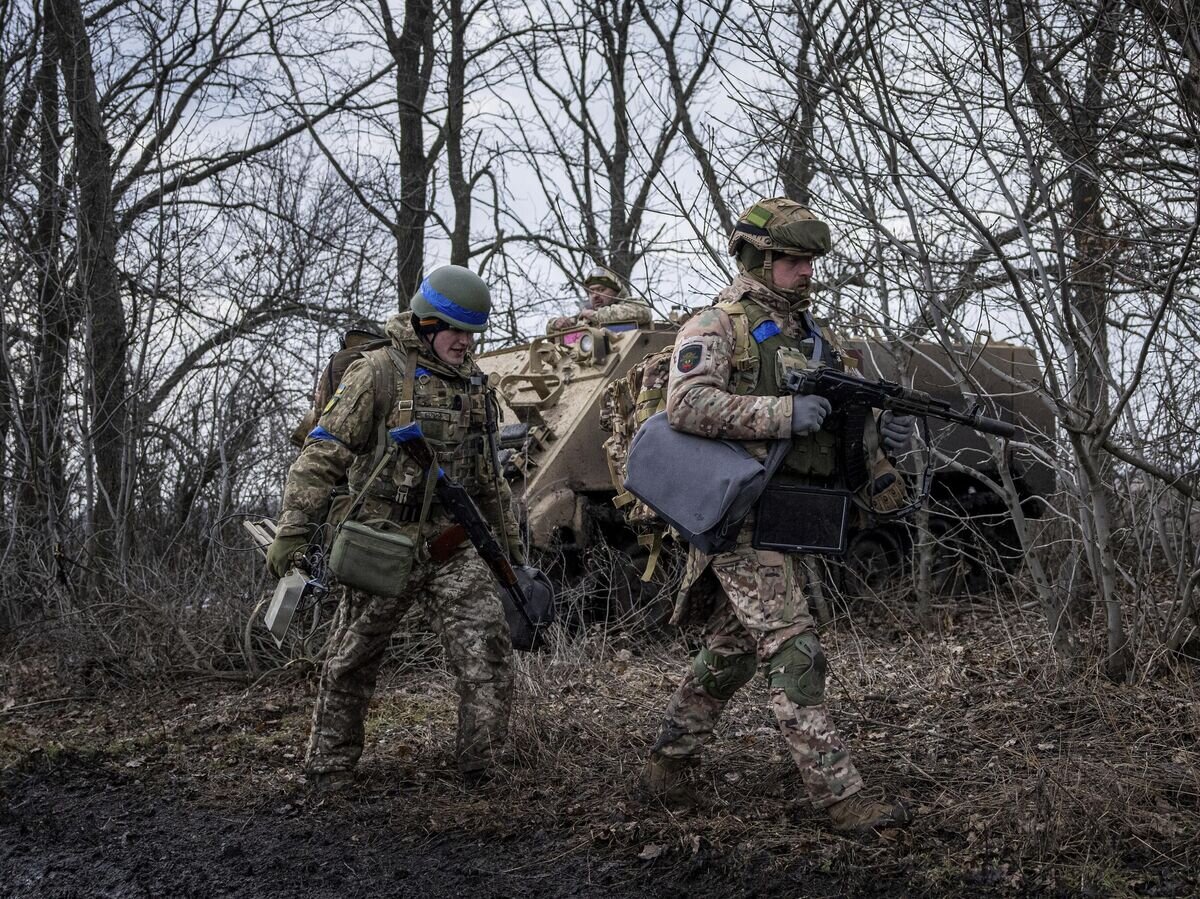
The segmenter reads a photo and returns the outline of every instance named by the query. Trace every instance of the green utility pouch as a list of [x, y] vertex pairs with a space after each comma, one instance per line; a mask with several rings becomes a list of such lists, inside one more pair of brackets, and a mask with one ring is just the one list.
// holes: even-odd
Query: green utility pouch
[[427, 474], [424, 499], [417, 525], [416, 540], [395, 532], [382, 530], [354, 520], [361, 509], [368, 490], [397, 451], [394, 443], [380, 453], [378, 461], [335, 532], [330, 553], [329, 570], [342, 585], [376, 595], [395, 598], [404, 592], [415, 560], [422, 530], [432, 502], [434, 485], [437, 479], [436, 461]]
[[788, 474], [818, 477], [828, 477], [834, 474], [837, 469], [837, 436], [828, 430], [823, 429], [814, 433], [793, 438], [792, 447], [782, 464], [782, 471]]
[[403, 534], [386, 532], [356, 521], [347, 520], [338, 527], [332, 543], [329, 566], [332, 573], [342, 585], [373, 594], [388, 597], [398, 596], [404, 591], [415, 558], [415, 542]]

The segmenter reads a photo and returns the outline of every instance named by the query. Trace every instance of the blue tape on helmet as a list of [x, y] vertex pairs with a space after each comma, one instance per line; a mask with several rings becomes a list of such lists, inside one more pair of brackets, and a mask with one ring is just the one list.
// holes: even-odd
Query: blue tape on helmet
[[323, 427], [318, 426], [308, 433], [308, 439], [320, 441], [332, 441], [342, 443], [340, 439]]
[[756, 342], [761, 343], [781, 333], [780, 327], [773, 320], [768, 320], [761, 323], [753, 329], [752, 335]]
[[475, 326], [482, 326], [486, 324], [488, 317], [488, 313], [469, 310], [460, 306], [447, 297], [437, 291], [426, 278], [419, 287], [423, 296], [434, 308], [456, 321]]

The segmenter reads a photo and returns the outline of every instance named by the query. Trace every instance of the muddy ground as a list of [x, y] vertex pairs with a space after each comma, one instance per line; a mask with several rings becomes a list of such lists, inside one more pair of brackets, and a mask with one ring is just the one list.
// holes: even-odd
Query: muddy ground
[[677, 640], [629, 640], [605, 631], [561, 641], [549, 653], [523, 659], [510, 753], [500, 778], [474, 793], [463, 789], [452, 771], [454, 696], [435, 656], [419, 642], [399, 647], [368, 723], [368, 744], [358, 782], [346, 797], [313, 797], [298, 772], [313, 689], [312, 673], [300, 664], [247, 681], [194, 677], [118, 683], [110, 676], [75, 677], [57, 661], [26, 651], [10, 655], [0, 698], [0, 896], [725, 896], [941, 896], [945, 895], [1186, 896], [1200, 895], [1200, 751], [1195, 668], [1163, 665], [1138, 684], [1115, 686], [1084, 668], [1067, 671], [1049, 661], [1037, 633], [1023, 634], [1000, 609], [963, 610], [920, 635], [885, 622], [839, 622], [824, 637], [832, 662], [831, 703], [871, 788], [907, 798], [917, 815], [912, 828], [859, 838], [833, 835], [800, 799], [803, 789], [770, 717], [760, 682], [732, 702], [704, 769], [714, 809], [677, 813], [646, 801], [636, 789], [636, 771], [652, 737], [654, 722], [684, 664], [687, 649]]

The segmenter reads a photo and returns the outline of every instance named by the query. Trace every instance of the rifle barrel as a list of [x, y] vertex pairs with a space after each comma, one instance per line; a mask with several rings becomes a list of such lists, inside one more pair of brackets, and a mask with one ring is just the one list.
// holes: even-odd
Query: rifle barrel
[[902, 387], [894, 382], [883, 380], [875, 382], [827, 369], [814, 371], [789, 373], [785, 382], [788, 389], [795, 393], [821, 394], [837, 403], [840, 396], [842, 402], [851, 397], [875, 408], [890, 409], [898, 413], [932, 417], [968, 426], [978, 431], [1009, 439], [1016, 437], [1017, 429], [1013, 424], [982, 415], [979, 411], [963, 412], [955, 409], [943, 401], [932, 399], [926, 392]]

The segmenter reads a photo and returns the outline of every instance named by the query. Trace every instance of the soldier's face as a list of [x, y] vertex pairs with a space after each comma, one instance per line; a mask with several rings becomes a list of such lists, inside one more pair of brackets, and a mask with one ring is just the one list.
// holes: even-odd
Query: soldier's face
[[771, 272], [776, 287], [785, 291], [805, 289], [810, 285], [813, 272], [812, 257], [779, 254], [772, 262]]
[[436, 333], [433, 338], [431, 346], [436, 356], [443, 362], [452, 366], [461, 365], [470, 349], [473, 341], [473, 334], [456, 328], [447, 328]]
[[593, 309], [599, 309], [612, 303], [617, 297], [617, 291], [610, 287], [609, 285], [589, 285], [588, 290], [589, 305]]

